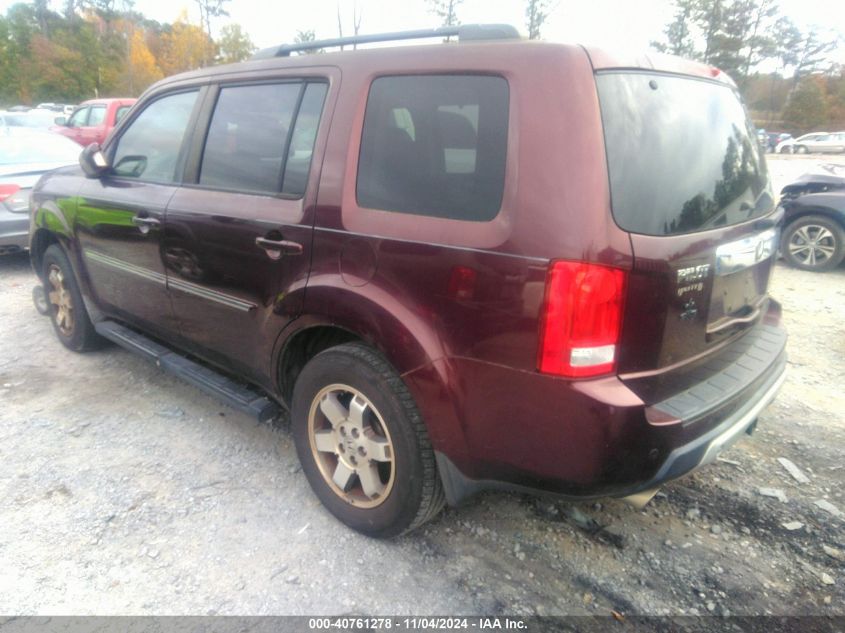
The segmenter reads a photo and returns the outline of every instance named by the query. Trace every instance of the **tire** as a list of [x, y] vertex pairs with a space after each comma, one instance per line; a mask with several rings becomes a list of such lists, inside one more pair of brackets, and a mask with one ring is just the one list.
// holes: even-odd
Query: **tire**
[[798, 154], [807, 154], [809, 153], [807, 147], [803, 146], [797, 146], [793, 149], [793, 153]]
[[42, 277], [49, 304], [49, 315], [55, 331], [62, 344], [70, 350], [79, 352], [91, 350], [101, 346], [103, 340], [96, 333], [85, 308], [70, 262], [60, 246], [53, 244], [44, 253], [42, 264]]
[[402, 380], [392, 367], [375, 351], [361, 343], [350, 343], [324, 350], [306, 364], [295, 383], [292, 404], [292, 433], [303, 471], [316, 495], [334, 516], [349, 527], [371, 537], [388, 538], [413, 530], [438, 514], [444, 505], [445, 497], [426, 429], [416, 405]]
[[781, 251], [786, 260], [792, 265], [803, 270], [822, 272], [830, 271], [838, 266], [845, 256], [845, 233], [840, 225], [825, 216], [810, 215], [801, 217], [787, 226], [783, 233], [781, 244]]
[[782, 147], [779, 153], [782, 154], [792, 154], [793, 150], [791, 146], [784, 146], [786, 147]]

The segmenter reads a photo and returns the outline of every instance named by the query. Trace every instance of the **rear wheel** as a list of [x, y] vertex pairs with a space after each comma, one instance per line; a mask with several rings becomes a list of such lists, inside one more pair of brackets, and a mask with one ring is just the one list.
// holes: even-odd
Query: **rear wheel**
[[74, 351], [84, 351], [96, 348], [102, 343], [102, 339], [96, 334], [86, 310], [69, 261], [60, 246], [53, 244], [45, 251], [42, 262], [42, 276], [49, 306], [49, 313], [55, 332], [64, 346]]
[[399, 376], [379, 354], [362, 344], [352, 343], [331, 348], [317, 355], [303, 368], [293, 389], [292, 426], [294, 439], [303, 470], [313, 490], [331, 513], [351, 528], [373, 537], [391, 537], [413, 529], [436, 515], [444, 505], [444, 494], [437, 474], [434, 454], [423, 422], [410, 394]]
[[796, 146], [793, 151], [797, 154], [806, 154], [808, 153], [808, 149], [804, 146]]
[[781, 148], [780, 153], [783, 154], [792, 154], [794, 149], [790, 146], [785, 146]]
[[789, 263], [800, 269], [820, 272], [832, 270], [839, 265], [845, 256], [845, 235], [842, 228], [835, 222], [823, 216], [805, 216], [791, 223], [783, 232], [781, 251]]

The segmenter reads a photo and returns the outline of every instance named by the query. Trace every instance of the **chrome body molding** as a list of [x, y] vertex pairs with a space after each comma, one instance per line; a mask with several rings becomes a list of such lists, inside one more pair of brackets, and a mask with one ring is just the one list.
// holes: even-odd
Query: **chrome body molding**
[[135, 265], [99, 252], [87, 249], [83, 251], [86, 259], [97, 264], [140, 277], [149, 281], [163, 285], [169, 289], [177, 290], [244, 312], [249, 312], [256, 309], [257, 305], [239, 298], [180, 279], [175, 279], [140, 266]]

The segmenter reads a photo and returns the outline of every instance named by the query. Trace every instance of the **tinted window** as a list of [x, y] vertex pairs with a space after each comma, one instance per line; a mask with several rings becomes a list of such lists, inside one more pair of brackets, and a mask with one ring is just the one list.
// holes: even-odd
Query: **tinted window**
[[324, 99], [327, 89], [327, 84], [312, 83], [307, 86], [299, 110], [290, 143], [284, 174], [282, 193], [294, 196], [302, 196], [305, 191], [315, 141]]
[[372, 83], [366, 111], [357, 179], [357, 198], [360, 205], [371, 208], [463, 220], [488, 221], [498, 214], [503, 194], [508, 125], [508, 84], [503, 78], [486, 76], [409, 76], [379, 78]]
[[182, 143], [197, 95], [195, 91], [166, 96], [151, 103], [134, 119], [119, 139], [112, 163], [113, 171], [116, 175], [158, 182], [174, 182]]
[[106, 113], [106, 106], [93, 106], [90, 111], [89, 118], [87, 125], [92, 127], [101, 125], [105, 119]]
[[299, 83], [242, 86], [223, 88], [220, 92], [208, 133], [200, 173], [200, 184], [236, 190], [270, 193], [279, 193], [282, 177], [283, 160], [290, 128], [302, 87]]
[[773, 204], [767, 189], [767, 174], [753, 128], [736, 93], [728, 86], [714, 82], [639, 72], [615, 72], [597, 75], [610, 178], [613, 214], [618, 226], [631, 232], [653, 235], [679, 234], [739, 223], [768, 212]]

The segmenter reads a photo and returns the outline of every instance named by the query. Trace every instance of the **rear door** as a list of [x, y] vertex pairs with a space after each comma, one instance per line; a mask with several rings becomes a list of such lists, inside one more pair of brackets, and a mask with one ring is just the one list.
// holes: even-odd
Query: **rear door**
[[616, 223], [630, 234], [635, 263], [630, 277], [619, 365], [621, 373], [649, 372], [675, 366], [701, 356], [756, 324], [766, 309], [768, 283], [777, 247], [772, 197], [765, 162], [739, 97], [732, 87], [721, 82], [650, 72], [605, 71], [597, 74], [609, 168], [613, 215]]
[[278, 331], [299, 312], [310, 266], [313, 221], [310, 209], [317, 192], [306, 189], [317, 131], [328, 86], [327, 80], [283, 79], [271, 82], [224, 85], [210, 93], [206, 107], [207, 135], [196, 145], [193, 172], [169, 202], [163, 251], [174, 308], [179, 319], [182, 336], [198, 355], [236, 369], [259, 382], [269, 370], [259, 365], [268, 359]]

